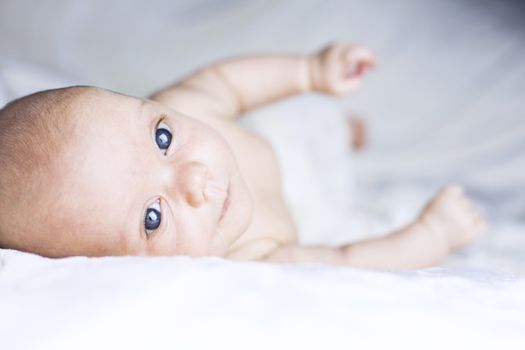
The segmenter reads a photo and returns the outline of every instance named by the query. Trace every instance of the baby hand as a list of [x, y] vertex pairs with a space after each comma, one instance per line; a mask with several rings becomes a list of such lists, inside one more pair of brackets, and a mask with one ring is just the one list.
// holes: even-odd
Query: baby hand
[[376, 64], [376, 60], [374, 54], [367, 48], [362, 46], [347, 44], [331, 44], [318, 53], [314, 55], [310, 61], [311, 82], [313, 90], [318, 92], [336, 95], [340, 96], [357, 91], [361, 87], [363, 77], [366, 69], [375, 68]]
[[488, 223], [481, 213], [465, 195], [463, 188], [457, 185], [449, 185], [444, 188], [433, 198], [420, 215], [419, 222], [426, 231], [446, 244], [447, 252], [454, 251], [459, 249], [478, 238], [488, 229]]

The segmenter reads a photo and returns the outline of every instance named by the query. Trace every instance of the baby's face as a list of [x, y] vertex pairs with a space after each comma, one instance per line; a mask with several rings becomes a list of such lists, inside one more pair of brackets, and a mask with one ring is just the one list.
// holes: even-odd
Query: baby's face
[[143, 100], [108, 92], [102, 92], [88, 98], [78, 111], [76, 131], [69, 140], [65, 154], [58, 159], [59, 175], [51, 186], [52, 204], [44, 210], [55, 228], [47, 243], [57, 245], [57, 255], [172, 255], [180, 254], [196, 256], [207, 255], [221, 255], [243, 233], [251, 219], [252, 203], [230, 148], [223, 137], [216, 131], [205, 124], [150, 100]]

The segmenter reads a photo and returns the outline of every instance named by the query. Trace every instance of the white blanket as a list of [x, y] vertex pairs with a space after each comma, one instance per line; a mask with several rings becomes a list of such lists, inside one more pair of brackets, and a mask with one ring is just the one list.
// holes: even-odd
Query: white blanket
[[460, 269], [435, 269], [397, 273], [364, 271], [318, 265], [275, 265], [260, 263], [239, 263], [213, 258], [200, 259], [178, 258], [73, 258], [54, 260], [0, 249], [0, 340], [2, 349], [287, 349], [403, 349], [523, 349], [525, 345], [525, 280], [495, 273]]

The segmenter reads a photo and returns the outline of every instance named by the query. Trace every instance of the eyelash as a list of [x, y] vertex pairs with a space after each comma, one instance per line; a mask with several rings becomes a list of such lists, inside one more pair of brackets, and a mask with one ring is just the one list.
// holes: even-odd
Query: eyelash
[[[143, 227], [145, 232], [148, 237], [156, 232], [162, 224], [163, 221], [162, 216], [162, 212], [159, 198], [155, 201], [147, 206], [143, 215]], [[157, 147], [166, 155], [172, 144], [173, 140], [173, 133], [171, 129], [164, 121], [167, 117], [166, 115], [162, 115], [155, 127], [154, 134], [154, 141]], [[152, 228], [148, 229], [148, 224], [153, 224]], [[159, 130], [165, 130], [165, 132], [159, 132]], [[153, 223], [147, 221], [152, 219]], [[159, 224], [155, 224], [157, 220]]]
[[[145, 212], [144, 211], [143, 224], [144, 230], [146, 234], [148, 237], [156, 232], [162, 224], [163, 220], [162, 219], [162, 211], [161, 206], [160, 199], [157, 199], [157, 200], [147, 206]], [[149, 229], [147, 227], [148, 214], [150, 209], [158, 217], [159, 223], [155, 228]]]
[[[171, 129], [164, 121], [167, 118], [164, 114], [157, 124], [155, 128], [154, 137], [155, 142], [157, 147], [166, 155], [172, 144], [173, 140], [173, 133]], [[168, 143], [164, 149], [159, 142]], [[159, 131], [164, 129], [166, 132]]]

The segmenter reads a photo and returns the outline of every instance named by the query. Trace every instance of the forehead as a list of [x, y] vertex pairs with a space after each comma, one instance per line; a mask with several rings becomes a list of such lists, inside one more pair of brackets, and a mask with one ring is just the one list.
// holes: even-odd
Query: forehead
[[132, 231], [136, 233], [136, 239], [140, 239], [139, 232], [140, 217], [137, 217], [136, 205], [142, 205], [136, 199], [143, 190], [142, 186], [146, 175], [147, 164], [150, 160], [150, 153], [144, 151], [148, 146], [149, 134], [148, 121], [140, 117], [142, 100], [116, 94], [110, 93], [99, 96], [90, 96], [78, 109], [75, 117], [78, 121], [74, 135], [70, 135], [64, 156], [59, 159], [60, 179], [56, 185], [55, 214], [59, 220], [68, 224], [70, 238], [80, 244], [99, 247], [106, 254], [119, 254], [118, 249], [125, 249], [133, 243], [127, 240], [134, 238], [126, 232]]
[[85, 124], [98, 121], [101, 118], [106, 120], [111, 119], [128, 118], [132, 116], [136, 116], [144, 100], [130, 96], [125, 95], [101, 89], [92, 89], [83, 94], [74, 101], [74, 109], [75, 113], [71, 116], [78, 121]]

